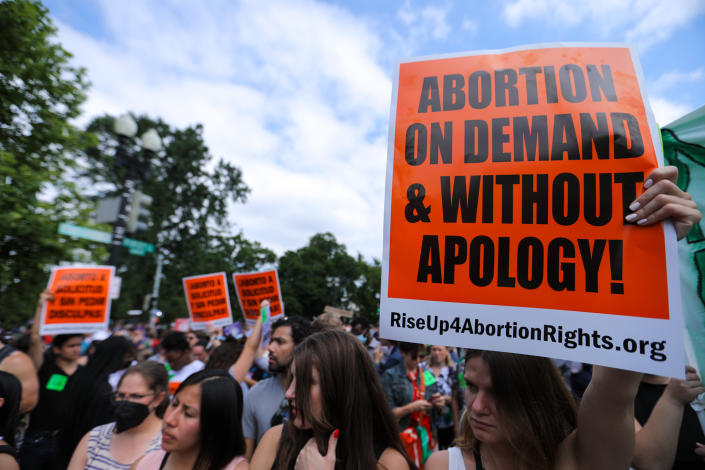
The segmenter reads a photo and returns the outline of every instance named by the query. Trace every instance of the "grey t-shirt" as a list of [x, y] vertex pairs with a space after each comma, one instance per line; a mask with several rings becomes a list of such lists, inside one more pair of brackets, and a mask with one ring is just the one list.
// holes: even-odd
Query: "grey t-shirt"
[[288, 418], [288, 407], [284, 406], [285, 400], [285, 391], [282, 386], [278, 377], [271, 377], [261, 381], [249, 390], [245, 399], [242, 420], [243, 433], [245, 438], [254, 439], [256, 445], [268, 429], [274, 425], [282, 423], [281, 419], [276, 423], [272, 424], [272, 419], [275, 414], [280, 412], [284, 420]]

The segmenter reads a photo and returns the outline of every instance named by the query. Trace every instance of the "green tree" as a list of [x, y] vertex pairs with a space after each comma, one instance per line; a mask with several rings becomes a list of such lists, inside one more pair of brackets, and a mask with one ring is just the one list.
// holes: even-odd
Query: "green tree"
[[338, 243], [332, 233], [323, 233], [312, 236], [308, 245], [295, 251], [288, 251], [280, 258], [278, 271], [286, 314], [311, 317], [321, 314], [326, 305], [347, 309], [374, 319], [376, 315], [378, 305], [381, 270], [378, 260], [370, 265], [358, 254], [357, 260], [348, 253], [345, 246]]
[[[163, 139], [164, 149], [151, 159], [150, 168], [143, 182], [137, 183], [143, 192], [153, 197], [149, 229], [132, 237], [155, 244], [164, 258], [163, 277], [160, 291], [159, 306], [164, 312], [167, 320], [188, 315], [181, 279], [186, 276], [224, 271], [229, 272], [254, 270], [268, 263], [274, 263], [276, 258], [273, 252], [233, 231], [227, 217], [230, 203], [243, 203], [249, 190], [245, 184], [239, 169], [221, 158], [214, 159], [203, 139], [203, 129], [201, 125], [177, 129], [160, 120], [154, 120], [141, 116], [136, 119], [140, 133], [153, 127]], [[113, 129], [114, 117], [103, 116], [93, 120], [85, 130], [96, 136], [97, 144], [88, 148], [83, 157], [84, 169], [82, 175], [95, 188], [106, 188], [95, 192], [94, 197], [113, 196], [121, 189], [125, 178], [125, 168], [115, 169], [115, 155], [118, 144]], [[122, 255], [120, 272], [123, 279], [120, 299], [112, 306], [116, 318], [122, 317], [128, 309], [142, 308], [144, 295], [151, 293], [156, 262], [154, 254], [143, 257], [129, 255], [125, 249]], [[126, 149], [127, 153], [137, 154], [141, 151], [135, 142]], [[236, 300], [231, 290], [231, 302], [235, 312], [239, 311]]]
[[86, 144], [85, 136], [70, 124], [70, 120], [78, 116], [80, 104], [84, 101], [87, 84], [84, 70], [70, 65], [71, 54], [54, 41], [55, 29], [48, 16], [48, 11], [38, 2], [26, 0], [0, 1], [0, 315], [6, 324], [12, 324], [31, 316], [38, 294], [46, 284], [49, 266], [72, 258], [74, 249], [81, 246], [92, 247], [86, 243], [62, 239], [57, 235], [58, 223], [70, 219], [80, 221], [85, 220], [89, 206], [80, 198], [70, 177], [73, 167], [73, 154]]
[[359, 253], [356, 261], [360, 275], [356, 283], [357, 288], [353, 294], [351, 300], [356, 307], [359, 315], [364, 316], [375, 322], [379, 317], [381, 277], [381, 264], [379, 260], [373, 258], [372, 263], [368, 263]]

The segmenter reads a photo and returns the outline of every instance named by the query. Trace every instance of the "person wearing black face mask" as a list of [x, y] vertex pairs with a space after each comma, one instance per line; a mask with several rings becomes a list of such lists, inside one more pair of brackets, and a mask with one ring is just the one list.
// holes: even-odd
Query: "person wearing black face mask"
[[154, 361], [146, 361], [126, 370], [112, 396], [115, 407], [115, 421], [95, 428], [86, 434], [75, 449], [68, 470], [128, 469], [136, 459], [148, 452], [161, 449], [161, 419], [168, 404], [168, 376], [164, 366]]

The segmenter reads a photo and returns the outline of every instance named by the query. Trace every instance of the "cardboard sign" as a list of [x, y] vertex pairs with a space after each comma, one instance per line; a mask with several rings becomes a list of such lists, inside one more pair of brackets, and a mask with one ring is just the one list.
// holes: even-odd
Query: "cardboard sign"
[[217, 273], [194, 276], [184, 278], [183, 282], [192, 328], [197, 329], [205, 329], [209, 323], [217, 327], [232, 324], [232, 315], [229, 300], [227, 281], [225, 272]]
[[114, 271], [114, 266], [73, 266], [53, 268], [47, 288], [53, 293], [53, 301], [46, 302], [42, 309], [40, 329], [40, 335], [50, 335], [68, 333], [90, 333], [107, 330], [108, 326], [111, 302], [109, 297]]
[[223, 336], [231, 336], [235, 339], [240, 339], [243, 335], [242, 323], [238, 320], [232, 324], [223, 328]]
[[260, 313], [260, 305], [263, 300], [269, 300], [270, 304], [270, 317], [274, 318], [284, 314], [280, 293], [278, 275], [276, 270], [269, 271], [242, 273], [234, 273], [233, 278], [241, 309], [248, 323], [255, 323]]
[[625, 220], [649, 173], [662, 162], [657, 130], [643, 92], [641, 71], [634, 50], [622, 45], [546, 46], [416, 60], [399, 64], [396, 71], [387, 170], [381, 320], [383, 337], [434, 344], [446, 344], [562, 358], [629, 369], [683, 376], [683, 358], [675, 234], [671, 226], [640, 227]]

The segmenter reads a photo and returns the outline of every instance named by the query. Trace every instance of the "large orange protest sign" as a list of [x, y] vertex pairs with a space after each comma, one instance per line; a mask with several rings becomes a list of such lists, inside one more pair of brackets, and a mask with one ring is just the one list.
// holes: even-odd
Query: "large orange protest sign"
[[109, 295], [111, 282], [114, 277], [114, 266], [72, 266], [70, 267], [56, 267], [52, 271], [47, 288], [53, 295], [53, 300], [46, 302], [42, 311], [40, 329], [40, 334], [83, 333], [89, 333], [106, 330], [108, 325], [111, 305]]
[[189, 313], [193, 328], [204, 328], [209, 324], [217, 327], [232, 324], [232, 315], [230, 306], [226, 274], [222, 272], [187, 277], [182, 279]]
[[[615, 323], [614, 316], [643, 320], [672, 320], [671, 328], [681, 321], [679, 307], [672, 298], [678, 282], [666, 274], [673, 269], [673, 231], [662, 226], [640, 227], [624, 220], [652, 170], [661, 162], [657, 131], [645, 104], [640, 70], [633, 50], [625, 46], [548, 46], [401, 62], [396, 73], [388, 163], [382, 308], [382, 330], [409, 341], [408, 318], [415, 325], [416, 315], [463, 311], [481, 315], [484, 320], [506, 319], [503, 330], [511, 333], [522, 325], [514, 320], [532, 321], [552, 313], [568, 330], [594, 321]], [[493, 341], [493, 348], [529, 353], [530, 341]], [[595, 359], [610, 362], [612, 354]], [[468, 336], [459, 335], [468, 346]]]
[[248, 323], [255, 323], [260, 313], [260, 306], [262, 301], [269, 300], [270, 314], [272, 318], [284, 314], [281, 298], [277, 270], [270, 270], [261, 272], [234, 273], [233, 278], [241, 309]]

